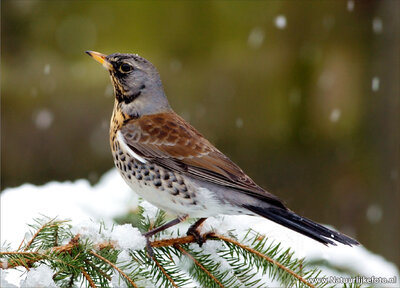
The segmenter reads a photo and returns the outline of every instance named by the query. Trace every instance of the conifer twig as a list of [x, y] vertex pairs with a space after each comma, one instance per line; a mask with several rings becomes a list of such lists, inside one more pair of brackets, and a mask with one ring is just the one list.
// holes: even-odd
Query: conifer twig
[[161, 271], [167, 278], [173, 286], [173, 287], [178, 288], [178, 287], [172, 278], [168, 274], [158, 261], [156, 260], [155, 256], [153, 256], [151, 257], [153, 261], [154, 261], [157, 266]]
[[58, 246], [56, 246], [52, 248], [51, 247], [52, 251], [59, 253], [68, 252], [68, 253], [71, 252], [72, 249], [78, 245], [79, 245], [79, 242], [80, 234], [76, 234], [66, 245]]
[[228, 242], [240, 247], [243, 249], [248, 251], [262, 258], [267, 261], [283, 270], [291, 275], [301, 282], [309, 287], [314, 288], [315, 288], [315, 286], [293, 271], [283, 265], [277, 261], [263, 254], [258, 251], [239, 242], [219, 234], [212, 233], [208, 236], [212, 237], [217, 238], [226, 242]]
[[[219, 234], [211, 233], [205, 235], [205, 239], [218, 239], [236, 245], [249, 252], [262, 258], [282, 270], [289, 274], [304, 284], [309, 287], [314, 288], [315, 286], [293, 271], [275, 260], [254, 249], [243, 244], [237, 241]], [[157, 240], [150, 242], [151, 246], [155, 248], [173, 246], [189, 257], [211, 278], [221, 287], [222, 287], [220, 282], [185, 250], [179, 245], [184, 244], [194, 243], [195, 239], [192, 235], [169, 239]], [[8, 268], [14, 268], [18, 266], [24, 266], [27, 270], [34, 263], [44, 258], [46, 256], [37, 252], [21, 252], [16, 251], [14, 252], [0, 252], [0, 255], [10, 255], [14, 254], [19, 255], [26, 255], [26, 259], [19, 261], [13, 260], [8, 263]], [[52, 251], [60, 253], [70, 252], [79, 242], [78, 242], [80, 234], [77, 234], [68, 244], [51, 248]], [[92, 250], [90, 253], [96, 257], [107, 263], [120, 273], [132, 286], [136, 288], [136, 285], [125, 273], [109, 260], [103, 257]], [[165, 270], [153, 256], [152, 258], [163, 274], [164, 274], [174, 287], [178, 287], [173, 280], [166, 272]], [[108, 242], [103, 244], [99, 244], [99, 248], [112, 247], [112, 243]], [[29, 258], [30, 255], [35, 255], [34, 259]], [[38, 232], [33, 236], [37, 236]], [[40, 228], [46, 227], [45, 225]], [[28, 244], [33, 242], [32, 240]]]
[[29, 249], [33, 242], [42, 231], [43, 229], [58, 226], [55, 224], [50, 225], [48, 224], [52, 222], [49, 222], [45, 224], [40, 227], [32, 237], [25, 247], [24, 250], [25, 251], [27, 251]]
[[174, 244], [174, 247], [179, 250], [182, 254], [184, 254], [190, 258], [194, 263], [210, 277], [219, 287], [224, 288], [225, 288], [220, 282], [218, 279], [216, 279], [214, 275], [210, 272], [202, 265], [188, 252], [178, 244]]
[[133, 287], [138, 288], [138, 286], [133, 281], [133, 280], [128, 277], [123, 271], [110, 261], [107, 259], [98, 254], [92, 250], [92, 251], [89, 252], [94, 256], [110, 265], [112, 267], [126, 279]]
[[[88, 244], [82, 242], [78, 233], [71, 239], [71, 232], [65, 232], [61, 224], [67, 221], [56, 221], [52, 220], [37, 227], [31, 239], [24, 245], [20, 245], [16, 251], [0, 251], [0, 269], [11, 269], [20, 266], [25, 267], [28, 271], [38, 261], [51, 262], [58, 267], [62, 267], [58, 273], [63, 273], [65, 265], [76, 272], [66, 272], [71, 274], [70, 284], [81, 274], [88, 283], [90, 288], [96, 288], [98, 284], [104, 281], [112, 281], [109, 272], [113, 268], [121, 277], [134, 288], [138, 287], [131, 277], [121, 270], [115, 262], [116, 249], [115, 243], [109, 240], [103, 243], [94, 245], [89, 242]], [[261, 249], [257, 246], [253, 248], [228, 237], [214, 233], [204, 234], [204, 240], [211, 239], [223, 241], [230, 245], [236, 246], [243, 250], [238, 255], [245, 253], [266, 262], [261, 265], [267, 264], [265, 269], [275, 269], [272, 271], [281, 271], [305, 285], [311, 288], [316, 288], [313, 284], [307, 281], [304, 277], [302, 260], [300, 260], [300, 272], [293, 264], [287, 265], [285, 261], [291, 258], [279, 257], [275, 260], [276, 248], [270, 253]], [[150, 243], [151, 247], [156, 248], [165, 247], [166, 257], [173, 263], [169, 247], [172, 247], [192, 260], [197, 267], [204, 272], [204, 279], [210, 278], [220, 288], [230, 286], [224, 278], [217, 279], [215, 272], [197, 258], [188, 250], [181, 245], [197, 242], [194, 236], [190, 235], [171, 239], [155, 240]], [[163, 284], [167, 281], [175, 288], [181, 283], [179, 274], [174, 275], [175, 271], [166, 269], [153, 255], [151, 258], [163, 276]], [[88, 258], [87, 253], [107, 264], [98, 267]], [[57, 246], [59, 232], [63, 240], [70, 239], [67, 244]], [[238, 266], [239, 274], [244, 273], [242, 266]], [[44, 242], [44, 236], [50, 235], [48, 242]], [[86, 258], [79, 259], [83, 252]], [[74, 260], [85, 261], [80, 263]], [[135, 259], [134, 252], [131, 257]], [[304, 275], [310, 275], [310, 271]], [[99, 255], [100, 251], [105, 252]], [[109, 248], [111, 253], [107, 253]]]
[[[0, 252], [0, 256], [5, 255], [11, 255], [24, 256], [24, 259], [13, 259], [8, 262], [6, 269], [11, 269], [20, 266], [25, 267], [29, 272], [29, 268], [36, 262], [44, 259], [48, 256], [46, 252], [40, 253], [36, 251], [32, 252], [27, 252], [25, 247], [24, 251], [18, 251], [21, 248], [19, 247], [17, 251], [9, 251]], [[58, 246], [50, 248], [50, 252], [60, 253], [69, 252], [75, 247], [79, 244], [79, 239], [80, 235], [78, 234], [67, 244], [62, 246]], [[29, 242], [29, 247], [32, 243], [34, 238], [36, 238], [39, 233], [35, 233], [34, 237]], [[42, 229], [45, 225], [40, 228]], [[50, 225], [46, 227], [51, 227]]]
[[187, 236], [186, 236], [175, 238], [159, 240], [155, 240], [150, 242], [151, 247], [155, 248], [160, 247], [166, 247], [170, 246], [183, 244], [187, 244], [195, 242], [195, 240], [194, 236], [190, 235], [189, 235]]
[[26, 239], [22, 239], [22, 240], [19, 246], [16, 251], [19, 251], [23, 245], [25, 240]]
[[23, 266], [24, 267], [29, 271], [33, 264], [38, 261], [39, 261], [46, 257], [38, 252], [32, 252], [12, 251], [3, 251], [5, 252], [0, 252], [0, 256], [7, 255], [11, 255], [22, 256], [25, 258], [17, 259], [11, 259], [7, 261], [7, 265], [6, 266], [2, 265], [1, 269], [11, 269], [15, 268], [19, 266]]
[[82, 274], [83, 274], [85, 278], [88, 282], [90, 286], [90, 287], [94, 288], [98, 288], [97, 287], [94, 282], [92, 278], [90, 276], [85, 270], [82, 266], [81, 269], [80, 268]]
[[93, 269], [97, 271], [104, 277], [109, 281], [111, 281], [112, 280], [110, 276], [108, 275], [102, 270], [97, 267], [91, 262], [87, 260], [85, 260], [85, 263], [91, 267]]

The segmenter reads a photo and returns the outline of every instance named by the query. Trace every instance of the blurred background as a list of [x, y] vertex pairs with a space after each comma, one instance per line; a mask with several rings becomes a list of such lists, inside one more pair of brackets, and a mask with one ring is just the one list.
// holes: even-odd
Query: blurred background
[[116, 52], [137, 53], [147, 58], [159, 69], [166, 92], [173, 108], [244, 169], [257, 183], [283, 198], [293, 210], [318, 222], [327, 223], [356, 238], [369, 249], [400, 265], [399, 118], [399, 27], [400, 1], [201, 1], [4, 1], [1, 6], [1, 189], [28, 183], [41, 184], [54, 180], [61, 181], [85, 178], [95, 184], [102, 174], [114, 166], [109, 149], [108, 128], [113, 105], [113, 92], [107, 72], [85, 54], [84, 50], [93, 50], [108, 54]]

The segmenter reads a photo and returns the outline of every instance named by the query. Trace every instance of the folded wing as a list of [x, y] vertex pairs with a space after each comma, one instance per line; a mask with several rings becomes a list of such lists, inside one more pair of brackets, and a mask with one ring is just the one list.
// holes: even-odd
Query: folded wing
[[159, 114], [142, 116], [138, 119], [133, 119], [126, 122], [120, 130], [123, 136], [125, 142], [130, 149], [143, 158], [173, 171], [182, 173], [200, 180], [230, 188], [237, 189], [249, 195], [276, 206], [287, 209], [278, 198], [261, 188], [234, 163], [227, 157], [217, 149], [194, 128], [178, 115], [172, 112]]

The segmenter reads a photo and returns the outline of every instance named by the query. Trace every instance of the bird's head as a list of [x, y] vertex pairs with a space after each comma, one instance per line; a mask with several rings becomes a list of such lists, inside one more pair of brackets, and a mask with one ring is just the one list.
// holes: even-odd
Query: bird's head
[[137, 117], [143, 115], [153, 114], [168, 111], [171, 109], [164, 92], [158, 71], [149, 61], [138, 55], [134, 54], [125, 54], [117, 53], [106, 55], [92, 51], [86, 51], [87, 54], [100, 63], [109, 71], [114, 89], [116, 99], [118, 106], [124, 113]]

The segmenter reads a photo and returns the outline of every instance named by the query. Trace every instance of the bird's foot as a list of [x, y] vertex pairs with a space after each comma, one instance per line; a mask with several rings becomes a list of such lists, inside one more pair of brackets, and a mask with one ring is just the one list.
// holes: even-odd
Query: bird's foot
[[184, 215], [179, 217], [168, 222], [163, 225], [153, 229], [147, 232], [142, 234], [146, 239], [146, 248], [149, 258], [153, 259], [155, 255], [153, 249], [151, 245], [151, 241], [149, 239], [154, 235], [183, 221], [188, 218], [188, 215]]
[[194, 237], [197, 244], [201, 247], [206, 241], [207, 235], [209, 234], [204, 234], [202, 235], [199, 230], [198, 232], [198, 227], [194, 227], [193, 225], [188, 229], [187, 234], [189, 237], [190, 235]]
[[207, 218], [200, 218], [200, 219], [190, 226], [187, 232], [187, 235], [189, 235], [193, 236], [200, 247], [203, 245], [206, 240], [206, 238], [207, 234], [201, 235], [199, 229], [203, 223]]
[[152, 259], [155, 257], [154, 251], [151, 245], [150, 237], [148, 237], [144, 234], [143, 236], [147, 237], [146, 238], [146, 250], [149, 258]]

